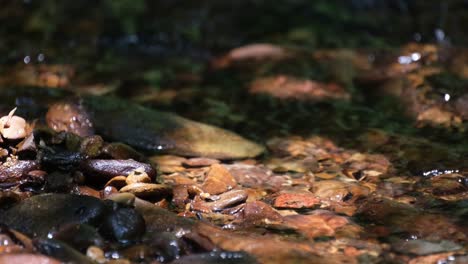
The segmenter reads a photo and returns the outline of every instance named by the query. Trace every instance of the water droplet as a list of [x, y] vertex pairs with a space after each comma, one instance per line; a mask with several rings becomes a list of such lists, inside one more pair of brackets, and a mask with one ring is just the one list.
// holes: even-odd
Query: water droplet
[[411, 54], [411, 58], [413, 61], [417, 61], [421, 58], [421, 54], [417, 52]]
[[413, 37], [416, 42], [420, 42], [422, 40], [422, 36], [421, 33], [418, 32], [414, 34]]
[[31, 59], [29, 55], [28, 55], [23, 58], [23, 62], [26, 64], [30, 63]]
[[45, 55], [43, 53], [39, 53], [41, 54], [38, 54], [37, 59], [38, 62], [43, 62], [45, 58]]
[[403, 64], [410, 64], [412, 62], [412, 58], [409, 56], [399, 56], [398, 59], [398, 63]]
[[438, 28], [436, 29], [435, 29], [434, 33], [436, 38], [438, 42], [444, 41], [446, 36], [443, 30], [439, 28]]
[[447, 103], [451, 98], [450, 94], [446, 93], [445, 95], [444, 93], [444, 99]]

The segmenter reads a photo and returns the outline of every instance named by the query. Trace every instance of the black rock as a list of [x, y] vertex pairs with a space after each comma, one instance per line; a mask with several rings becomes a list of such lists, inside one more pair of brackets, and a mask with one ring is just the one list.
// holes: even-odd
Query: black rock
[[62, 262], [69, 263], [96, 264], [95, 262], [86, 256], [82, 254], [65, 243], [58, 240], [52, 239], [38, 239], [33, 242], [36, 249], [43, 254], [53, 257], [62, 261]]
[[68, 194], [44, 194], [31, 197], [12, 207], [0, 215], [0, 222], [12, 228], [31, 236], [46, 236], [49, 232], [57, 229], [62, 225], [71, 223], [90, 224], [95, 226], [102, 221], [104, 215], [109, 211], [103, 202], [96, 198], [89, 196], [84, 196]]
[[145, 232], [145, 222], [143, 218], [135, 209], [131, 208], [119, 208], [111, 214], [106, 217], [100, 229], [104, 235], [114, 240], [118, 241], [122, 243], [127, 243], [135, 241], [140, 240]]

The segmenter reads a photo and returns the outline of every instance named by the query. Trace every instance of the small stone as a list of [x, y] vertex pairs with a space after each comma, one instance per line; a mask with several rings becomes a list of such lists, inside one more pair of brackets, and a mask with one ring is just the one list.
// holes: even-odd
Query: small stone
[[135, 183], [151, 183], [151, 179], [145, 171], [143, 167], [139, 168], [138, 168], [130, 173], [126, 178], [126, 183], [129, 185]]
[[121, 191], [119, 192], [128, 192], [133, 194], [138, 197], [146, 197], [159, 198], [164, 197], [170, 194], [171, 190], [168, 186], [163, 184], [141, 183], [134, 183], [129, 185], [128, 185], [119, 190]]
[[189, 167], [202, 167], [211, 166], [211, 165], [220, 163], [220, 161], [216, 159], [204, 158], [189, 158], [191, 159], [187, 159], [182, 162], [183, 165]]
[[135, 209], [131, 208], [119, 208], [111, 214], [107, 216], [100, 230], [105, 234], [110, 237], [118, 241], [122, 242], [135, 241], [141, 238], [145, 231], [145, 222], [143, 218]]
[[0, 120], [0, 131], [3, 137], [7, 139], [18, 139], [25, 138], [27, 135], [29, 131], [29, 127], [25, 120], [21, 117], [13, 115], [16, 109], [15, 107], [9, 114], [9, 115], [1, 117]]
[[100, 248], [95, 246], [90, 246], [86, 251], [86, 256], [87, 256], [98, 263], [102, 263], [106, 262], [106, 259], [104, 255], [104, 251]]
[[282, 216], [274, 209], [269, 205], [263, 202], [259, 201], [254, 202], [249, 202], [245, 204], [243, 213], [243, 217], [245, 222], [250, 223], [257, 225], [264, 224], [268, 222], [282, 222]]
[[25, 179], [30, 171], [37, 170], [39, 169], [39, 162], [31, 160], [27, 160], [7, 159], [7, 161], [0, 165], [0, 183], [5, 183], [20, 184], [20, 181]]
[[238, 185], [235, 179], [226, 168], [222, 165], [216, 164], [212, 164], [206, 178], [201, 188], [206, 192], [212, 194], [220, 194], [232, 189]]
[[104, 179], [109, 179], [116, 176], [124, 175], [128, 175], [133, 171], [139, 168], [144, 168], [144, 170], [148, 175], [150, 177], [155, 177], [156, 172], [149, 164], [138, 162], [132, 159], [126, 160], [115, 160], [93, 159], [83, 161], [80, 165], [80, 168], [88, 175], [93, 177], [101, 177]]
[[302, 209], [307, 208], [313, 208], [319, 205], [320, 203], [320, 199], [319, 199], [312, 194], [310, 193], [280, 193], [276, 198], [274, 202], [273, 206], [277, 208]]
[[107, 144], [102, 148], [102, 153], [107, 155], [111, 157], [113, 159], [133, 159], [137, 161], [143, 161], [145, 158], [145, 156], [126, 144], [115, 142]]
[[0, 264], [22, 264], [26, 263], [45, 264], [57, 264], [61, 263], [61, 262], [53, 258], [43, 255], [27, 253], [18, 253], [16, 254], [10, 254], [0, 255]]
[[100, 155], [101, 154], [101, 150], [103, 146], [104, 142], [102, 138], [100, 136], [94, 135], [95, 136], [90, 136], [83, 139], [80, 146], [80, 153], [84, 155], [85, 157], [90, 158], [94, 158]]
[[219, 195], [217, 200], [213, 202], [206, 202], [199, 199], [193, 202], [192, 207], [193, 210], [208, 213], [214, 211], [219, 211], [229, 207], [246, 201], [249, 195], [245, 191], [241, 190], [233, 190]]
[[120, 189], [127, 185], [126, 181], [127, 177], [123, 176], [116, 176], [109, 180], [105, 185], [107, 187], [115, 187], [116, 189]]
[[185, 171], [185, 169], [182, 165], [182, 164], [186, 159], [182, 157], [171, 155], [160, 155], [156, 156], [150, 157], [150, 161], [156, 164], [158, 168], [158, 170], [162, 173], [169, 173], [180, 172]]

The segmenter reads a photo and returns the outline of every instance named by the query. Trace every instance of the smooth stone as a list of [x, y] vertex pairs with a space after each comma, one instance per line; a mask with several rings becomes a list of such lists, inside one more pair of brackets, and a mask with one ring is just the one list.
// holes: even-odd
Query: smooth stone
[[96, 263], [85, 255], [74, 249], [67, 244], [58, 240], [52, 239], [38, 239], [34, 241], [35, 248], [41, 253], [55, 258], [61, 261], [67, 263], [94, 264]]
[[168, 196], [171, 192], [171, 190], [169, 186], [164, 184], [142, 183], [132, 183], [134, 184], [127, 185], [119, 190], [121, 191], [119, 192], [126, 192], [131, 193], [138, 197], [145, 197], [160, 198], [166, 196]]
[[[133, 147], [157, 153], [165, 153], [184, 156], [213, 158], [218, 159], [238, 159], [254, 157], [264, 152], [264, 147], [227, 130], [209, 125], [189, 120], [172, 113], [161, 112], [115, 98], [86, 96], [80, 101], [85, 111], [78, 116], [89, 117], [96, 133], [108, 139], [125, 143]], [[51, 127], [57, 127], [54, 123], [54, 116], [48, 115], [48, 122]], [[72, 129], [60, 126], [60, 130]], [[81, 110], [81, 106], [73, 108]], [[89, 126], [85, 121], [84, 127]], [[60, 114], [56, 118], [61, 119]]]
[[29, 160], [13, 160], [11, 161], [7, 161], [0, 165], [0, 184], [9, 183], [18, 183], [22, 180], [27, 177], [28, 172], [39, 169], [39, 164], [37, 161]]
[[93, 246], [100, 246], [104, 245], [104, 240], [95, 227], [89, 225], [83, 224], [67, 224], [60, 228], [57, 232], [52, 235], [52, 238], [62, 241], [68, 244], [77, 250], [81, 252], [85, 252], [88, 247]]
[[0, 221], [9, 227], [17, 230], [31, 236], [46, 236], [49, 232], [54, 230], [67, 223], [78, 223], [95, 225], [99, 224], [104, 214], [107, 212], [106, 207], [102, 201], [96, 198], [89, 196], [84, 196], [68, 194], [43, 194], [31, 197], [15, 205], [6, 211], [0, 214]]
[[14, 254], [8, 254], [0, 255], [0, 264], [23, 264], [27, 263], [42, 264], [60, 264], [61, 262], [57, 260], [47, 256], [43, 255], [28, 253], [16, 253]]
[[454, 242], [446, 240], [436, 241], [438, 242], [433, 242], [421, 239], [417, 239], [413, 240], [397, 240], [392, 243], [392, 248], [397, 251], [404, 254], [426, 255], [440, 253], [445, 252], [456, 251], [462, 249], [462, 246]]
[[107, 216], [103, 223], [100, 230], [106, 235], [111, 238], [122, 243], [126, 243], [131, 242], [138, 240], [142, 237], [145, 232], [145, 222], [143, 218], [135, 209], [131, 208], [119, 208], [111, 214]]
[[203, 184], [202, 189], [207, 193], [214, 195], [223, 193], [236, 187], [237, 183], [234, 177], [230, 173], [223, 165], [217, 164], [212, 164]]
[[87, 174], [93, 178], [101, 177], [108, 180], [116, 176], [127, 176], [135, 170], [142, 167], [145, 172], [152, 178], [154, 178], [156, 174], [156, 170], [152, 168], [152, 166], [148, 164], [139, 162], [131, 159], [125, 160], [116, 160], [94, 159], [84, 161], [80, 164], [80, 168]]
[[214, 251], [212, 252], [197, 254], [188, 255], [174, 261], [170, 263], [173, 264], [231, 264], [251, 264], [258, 263], [255, 258], [248, 254], [244, 252], [240, 251], [235, 252], [227, 251]]
[[146, 223], [146, 232], [145, 237], [149, 238], [157, 235], [162, 232], [173, 232], [181, 234], [189, 233], [191, 229], [196, 222], [194, 220], [178, 216], [176, 214], [155, 205], [154, 204], [138, 198], [136, 198], [134, 204], [136, 209], [143, 217]]

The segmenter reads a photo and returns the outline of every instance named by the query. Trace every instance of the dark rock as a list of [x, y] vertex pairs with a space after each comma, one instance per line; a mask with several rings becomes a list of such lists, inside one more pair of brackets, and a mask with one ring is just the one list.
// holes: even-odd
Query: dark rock
[[104, 142], [102, 138], [100, 136], [94, 135], [96, 136], [90, 136], [83, 139], [80, 146], [80, 153], [87, 158], [94, 158], [100, 155]]
[[141, 215], [134, 209], [130, 208], [119, 208], [111, 214], [107, 216], [102, 225], [100, 229], [105, 235], [113, 239], [123, 243], [135, 241], [141, 239], [141, 238], [145, 231], [145, 221]]
[[57, 169], [58, 168], [62, 170], [67, 171], [71, 170], [78, 166], [79, 164], [84, 158], [82, 154], [78, 152], [70, 151], [62, 149], [45, 149], [40, 150], [39, 156], [42, 163], [45, 168]]
[[168, 232], [163, 232], [151, 235], [151, 237], [146, 243], [150, 245], [157, 253], [161, 261], [165, 262], [170, 261], [177, 259], [187, 251], [187, 246], [184, 241], [178, 238], [175, 234]]
[[165, 209], [159, 207], [151, 203], [137, 198], [135, 201], [135, 208], [143, 217], [146, 223], [146, 236], [150, 236], [162, 232], [177, 232], [188, 233], [192, 227], [196, 222], [191, 219], [181, 217]]
[[84, 253], [89, 246], [103, 246], [104, 240], [98, 232], [96, 228], [86, 224], [67, 224], [62, 226], [59, 230], [52, 235], [53, 238], [64, 242], [68, 244], [77, 250]]
[[255, 258], [250, 255], [246, 253], [241, 251], [237, 252], [225, 251], [215, 251], [207, 253], [196, 254], [185, 256], [170, 263], [173, 264], [219, 264], [251, 264], [258, 263]]
[[87, 111], [84, 108], [79, 99], [78, 101], [72, 100], [66, 100], [68, 101], [59, 102], [54, 104], [50, 106], [48, 111], [46, 115], [46, 120], [48, 125], [57, 132], [61, 131], [65, 131], [73, 133], [82, 137], [90, 136], [94, 134], [94, 128]]
[[47, 115], [48, 125], [56, 131], [68, 131], [84, 136], [91, 135], [92, 130], [110, 140], [123, 142], [137, 148], [160, 153], [166, 153], [185, 156], [201, 156], [222, 159], [237, 159], [258, 156], [264, 151], [263, 147], [232, 132], [223, 129], [192, 121], [170, 113], [160, 112], [114, 98], [96, 97], [88, 96], [79, 101], [71, 101], [58, 103], [51, 107]]
[[5, 224], [9, 227], [17, 230], [31, 236], [43, 236], [65, 224], [72, 223], [78, 223], [96, 225], [100, 222], [107, 210], [103, 202], [93, 197], [65, 194], [46, 194], [34, 196], [19, 203], [9, 209], [0, 215], [0, 222]]
[[46, 192], [66, 192], [70, 191], [73, 187], [73, 179], [71, 175], [67, 173], [56, 171], [55, 171], [45, 176], [45, 180], [46, 180], [44, 188]]
[[138, 161], [143, 161], [145, 160], [145, 156], [126, 144], [116, 142], [114, 143], [110, 143], [104, 146], [102, 150], [102, 153], [112, 158], [113, 159], [132, 159]]
[[58, 240], [52, 239], [38, 239], [33, 242], [38, 251], [46, 255], [51, 256], [62, 261], [63, 262], [72, 263], [95, 264], [95, 262], [86, 256], [82, 254], [65, 243]]
[[106, 180], [108, 180], [116, 176], [125, 176], [129, 174], [133, 171], [137, 169], [142, 167], [147, 174], [153, 179], [156, 175], [156, 171], [149, 164], [138, 162], [132, 159], [126, 160], [111, 160], [95, 159], [87, 160], [81, 163], [80, 168], [87, 174], [93, 177], [101, 177]]
[[35, 161], [29, 160], [10, 160], [0, 165], [0, 185], [7, 184], [19, 184], [22, 180], [26, 179], [28, 172], [39, 169], [39, 163]]

